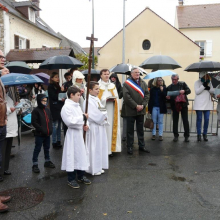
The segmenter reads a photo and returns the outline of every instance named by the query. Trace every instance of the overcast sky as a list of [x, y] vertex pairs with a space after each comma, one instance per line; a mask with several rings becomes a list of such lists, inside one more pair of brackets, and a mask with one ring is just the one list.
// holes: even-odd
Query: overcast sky
[[[92, 32], [92, 2], [88, 0], [40, 0], [40, 7], [42, 10], [40, 13], [41, 18], [53, 28], [56, 32], [60, 32], [68, 38], [78, 43], [83, 47], [89, 47], [89, 41], [86, 41], [86, 36], [90, 36]], [[98, 39], [98, 42], [95, 42], [95, 46], [102, 46], [123, 27], [123, 0], [94, 0], [95, 16], [95, 35]], [[149, 7], [155, 12], [171, 24], [174, 25], [175, 13], [176, 7], [178, 4], [178, 0], [126, 0], [126, 24], [132, 20], [136, 16], [147, 7]], [[185, 0], [185, 5], [193, 4], [197, 4], [220, 3], [220, 0]]]

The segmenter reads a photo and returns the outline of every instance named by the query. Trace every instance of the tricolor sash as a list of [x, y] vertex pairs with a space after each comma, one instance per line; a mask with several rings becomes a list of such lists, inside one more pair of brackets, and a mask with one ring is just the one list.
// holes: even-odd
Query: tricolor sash
[[130, 79], [128, 79], [124, 82], [127, 84], [140, 94], [142, 97], [143, 99], [144, 97], [144, 92], [142, 88], [132, 80]]

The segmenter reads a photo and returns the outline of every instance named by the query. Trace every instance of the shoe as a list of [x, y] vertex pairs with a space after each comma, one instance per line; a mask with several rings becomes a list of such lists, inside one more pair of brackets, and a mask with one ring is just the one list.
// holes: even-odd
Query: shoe
[[161, 136], [159, 136], [159, 141], [163, 141], [163, 137]]
[[131, 155], [133, 155], [133, 150], [130, 146], [130, 148], [127, 148], [127, 153]]
[[128, 139], [125, 137], [123, 137], [122, 140], [124, 142]]
[[98, 176], [102, 174], [101, 172], [96, 172], [98, 173], [94, 173], [94, 175]]
[[56, 143], [58, 148], [62, 148], [61, 142], [60, 141], [56, 141], [58, 142]]
[[8, 206], [0, 202], [0, 213], [2, 213], [8, 211], [9, 207], [8, 209]]
[[40, 168], [39, 170], [38, 165], [33, 165], [32, 167], [32, 171], [35, 173], [40, 173]]
[[58, 145], [57, 147], [57, 143], [52, 143], [53, 148], [56, 149], [60, 149]]
[[9, 170], [5, 170], [7, 171], [4, 171], [4, 175], [11, 175], [11, 172]]
[[6, 203], [10, 201], [11, 200], [11, 196], [0, 196], [0, 202], [2, 203]]
[[185, 137], [185, 142], [189, 142], [189, 137]]
[[84, 176], [83, 175], [82, 179], [78, 179], [78, 182], [81, 182], [87, 185], [90, 185], [91, 183], [91, 181]]
[[76, 189], [80, 188], [79, 184], [75, 181], [77, 180], [74, 180], [70, 182], [68, 180], [68, 186], [69, 186]]
[[11, 159], [15, 157], [15, 154], [11, 154], [10, 156], [10, 160]]
[[55, 168], [55, 166], [51, 161], [47, 161], [44, 163], [44, 167], [49, 168]]
[[0, 182], [2, 182], [4, 180], [2, 176], [0, 176]]
[[206, 134], [203, 134], [203, 139], [204, 141], [208, 141], [207, 136]]
[[108, 155], [110, 156], [108, 157], [113, 157], [113, 153], [112, 153]]
[[155, 134], [154, 136], [153, 134], [151, 140], [155, 140], [156, 138]]
[[201, 135], [197, 135], [197, 141], [200, 142], [201, 142]]
[[174, 137], [173, 142], [177, 142], [178, 141], [178, 137]]
[[100, 172], [103, 174], [106, 172], [103, 170]]
[[144, 151], [142, 152], [150, 153], [150, 151], [149, 151], [144, 147], [140, 148], [139, 146], [139, 151]]

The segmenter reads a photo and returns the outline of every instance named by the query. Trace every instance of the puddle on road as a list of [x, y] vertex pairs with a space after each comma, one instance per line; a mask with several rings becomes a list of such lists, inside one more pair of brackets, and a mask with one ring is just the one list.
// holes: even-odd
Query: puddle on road
[[174, 175], [172, 175], [171, 174], [170, 179], [177, 181], [185, 182], [186, 180], [186, 178], [184, 177], [178, 177]]
[[43, 177], [38, 179], [38, 181], [39, 181], [42, 182], [40, 181], [52, 180], [61, 178], [66, 177], [67, 173], [66, 175], [66, 172], [59, 172], [49, 175]]
[[157, 164], [155, 163], [148, 163], [149, 166], [157, 166]]

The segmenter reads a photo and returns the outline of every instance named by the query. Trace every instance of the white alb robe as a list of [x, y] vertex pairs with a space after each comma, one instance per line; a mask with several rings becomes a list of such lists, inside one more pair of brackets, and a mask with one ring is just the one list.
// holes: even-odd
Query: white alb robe
[[88, 150], [84, 143], [83, 136], [83, 128], [84, 122], [83, 117], [83, 113], [79, 104], [69, 99], [66, 99], [63, 107], [61, 111], [61, 115], [62, 119], [68, 128], [65, 138], [63, 151], [62, 160], [61, 170], [65, 170], [68, 172], [72, 172], [75, 170], [87, 170], [89, 166]]
[[[103, 107], [98, 97], [93, 96], [89, 95], [88, 111], [89, 117], [88, 119], [90, 128], [87, 132], [86, 137], [86, 141], [89, 153], [89, 163], [90, 161], [89, 169], [85, 171], [90, 174], [95, 175], [94, 174], [102, 171], [102, 169], [108, 169], [109, 165], [108, 160], [108, 142], [105, 125], [106, 126], [108, 124], [107, 119], [107, 111], [101, 111], [100, 112], [99, 107]], [[85, 111], [86, 100], [84, 103], [84, 109]]]
[[[99, 82], [100, 90], [99, 96], [98, 96], [103, 106], [105, 107], [107, 111], [108, 119], [110, 126], [106, 126], [108, 141], [109, 155], [113, 152], [121, 152], [121, 141], [120, 122], [120, 117], [119, 100], [117, 90], [115, 86], [116, 85], [110, 82], [110, 81], [106, 83], [100, 79], [98, 82]], [[112, 96], [116, 97], [115, 101], [107, 101], [107, 99]]]

